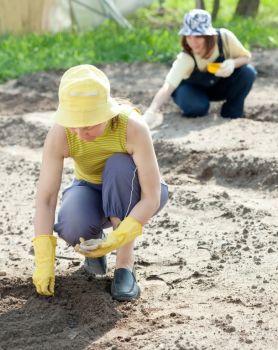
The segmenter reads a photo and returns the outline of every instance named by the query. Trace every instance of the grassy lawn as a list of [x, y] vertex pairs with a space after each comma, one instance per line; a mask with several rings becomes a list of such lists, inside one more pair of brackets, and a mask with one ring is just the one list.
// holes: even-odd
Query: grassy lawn
[[[115, 22], [109, 21], [91, 31], [78, 33], [74, 31], [65, 33], [39, 35], [35, 34], [21, 35], [7, 35], [0, 37], [1, 48], [0, 53], [0, 82], [32, 72], [60, 68], [67, 68], [73, 65], [84, 63], [98, 64], [102, 63], [123, 61], [128, 62], [140, 61], [155, 62], [165, 62], [173, 60], [179, 50], [179, 37], [177, 33], [181, 25], [184, 13], [194, 7], [195, 1], [173, 0], [167, 0], [163, 1], [164, 15], [159, 10], [159, 1], [155, 0], [151, 6], [139, 10], [128, 18], [133, 27], [132, 31], [119, 27]], [[236, 7], [236, 1], [229, 0], [223, 1], [219, 11], [218, 17], [214, 24], [215, 27], [225, 27], [233, 31], [247, 48], [251, 49], [258, 48], [278, 48], [278, 0], [261, 0], [258, 16], [254, 19], [248, 18], [232, 18]], [[206, 9], [211, 12], [213, 1], [206, 0]]]

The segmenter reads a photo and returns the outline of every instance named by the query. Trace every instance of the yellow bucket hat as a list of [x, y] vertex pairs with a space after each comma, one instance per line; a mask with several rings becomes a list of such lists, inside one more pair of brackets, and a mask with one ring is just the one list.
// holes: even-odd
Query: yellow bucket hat
[[93, 126], [108, 121], [120, 113], [120, 107], [116, 101], [110, 96], [110, 84], [106, 75], [99, 69], [92, 65], [78, 65], [67, 70], [61, 78], [59, 89], [59, 105], [54, 117], [55, 122], [60, 125], [66, 127], [82, 127]]

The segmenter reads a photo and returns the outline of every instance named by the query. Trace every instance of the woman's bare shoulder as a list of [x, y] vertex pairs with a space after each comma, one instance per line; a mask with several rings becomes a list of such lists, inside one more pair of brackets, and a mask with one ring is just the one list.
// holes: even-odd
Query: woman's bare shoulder
[[64, 157], [65, 158], [69, 157], [69, 153], [67, 139], [66, 135], [65, 128], [57, 124], [54, 124], [49, 131], [47, 137], [46, 136], [45, 147], [46, 147], [50, 149], [56, 153]]
[[147, 125], [142, 115], [138, 110], [134, 109], [132, 112], [128, 117], [128, 122], [127, 126], [128, 132], [135, 133], [140, 132], [146, 129], [148, 129]]
[[127, 130], [127, 147], [131, 152], [132, 154], [133, 147], [137, 144], [143, 143], [150, 139], [150, 134], [149, 129], [146, 123], [141, 114], [137, 113], [137, 114], [130, 115], [128, 119]]

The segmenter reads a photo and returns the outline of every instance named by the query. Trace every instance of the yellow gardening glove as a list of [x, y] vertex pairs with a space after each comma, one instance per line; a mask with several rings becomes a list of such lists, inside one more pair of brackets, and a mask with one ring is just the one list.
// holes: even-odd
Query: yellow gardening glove
[[57, 238], [51, 235], [42, 235], [35, 237], [32, 241], [34, 247], [35, 257], [35, 270], [33, 276], [33, 284], [35, 285], [37, 293], [43, 295], [49, 296], [54, 295], [54, 291], [55, 277], [54, 271], [55, 253]]
[[130, 242], [134, 240], [138, 236], [142, 234], [142, 226], [134, 217], [128, 216], [123, 220], [117, 228], [108, 235], [105, 241], [101, 243], [96, 249], [90, 251], [84, 250], [78, 245], [75, 246], [75, 250], [80, 253], [87, 257], [92, 257], [94, 258], [103, 256], [112, 251], [116, 250]]

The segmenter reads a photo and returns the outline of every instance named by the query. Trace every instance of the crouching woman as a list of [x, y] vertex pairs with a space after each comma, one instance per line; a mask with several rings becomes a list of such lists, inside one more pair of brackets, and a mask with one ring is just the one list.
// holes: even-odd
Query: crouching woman
[[[71, 68], [64, 73], [59, 86], [59, 104], [55, 117], [55, 123], [49, 132], [45, 141], [36, 199], [34, 248], [35, 254], [35, 271], [33, 275], [33, 282], [38, 293], [44, 295], [54, 295], [55, 277], [55, 258], [56, 238], [53, 234], [53, 230], [70, 245], [75, 246], [77, 251], [85, 256], [85, 269], [94, 274], [105, 274], [107, 269], [106, 254], [114, 250], [118, 251], [111, 289], [112, 298], [119, 300], [130, 300], [139, 297], [139, 289], [134, 272], [134, 239], [142, 233], [143, 225], [164, 206], [168, 198], [167, 184], [161, 182], [157, 160], [148, 127], [136, 110], [118, 102], [110, 96], [110, 84], [105, 74], [93, 65], [79, 65]], [[74, 162], [74, 177], [72, 185], [64, 190], [57, 222], [54, 224], [57, 199], [61, 183], [64, 159], [70, 157]], [[113, 225], [113, 229], [96, 249], [89, 251], [79, 246], [80, 240], [104, 239], [103, 229]]]

